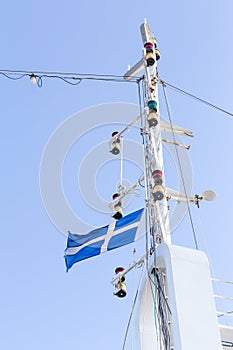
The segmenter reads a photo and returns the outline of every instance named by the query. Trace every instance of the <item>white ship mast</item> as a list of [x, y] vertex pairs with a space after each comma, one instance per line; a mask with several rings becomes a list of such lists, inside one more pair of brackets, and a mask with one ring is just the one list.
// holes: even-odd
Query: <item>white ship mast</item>
[[160, 57], [160, 53], [157, 48], [156, 39], [152, 37], [151, 31], [149, 26], [145, 21], [140, 27], [143, 44], [143, 58], [125, 74], [124, 79], [129, 80], [136, 76], [144, 67], [145, 73], [144, 81], [145, 83], [145, 88], [146, 102], [144, 115], [146, 116], [146, 121], [144, 121], [143, 135], [144, 139], [145, 174], [146, 192], [146, 200], [150, 225], [150, 234], [156, 242], [153, 243], [170, 242], [171, 243], [167, 202], [165, 194], [165, 182], [163, 158], [160, 118], [158, 92], [158, 84], [157, 61]]
[[163, 156], [160, 119], [158, 92], [157, 60], [160, 58], [160, 54], [157, 48], [156, 39], [152, 37], [149, 25], [145, 22], [140, 26], [144, 50], [145, 85], [146, 101], [145, 111], [147, 122], [145, 126], [144, 136], [146, 141], [145, 150], [145, 175], [147, 190], [147, 194], [148, 198], [146, 198], [148, 207], [150, 221], [151, 235], [153, 236], [156, 243], [166, 242], [171, 243], [168, 210], [167, 201], [165, 195], [165, 182]]
[[[175, 246], [171, 244], [167, 198], [199, 204], [201, 198], [212, 199], [210, 192], [206, 192], [203, 196], [188, 197], [187, 195], [180, 196], [178, 192], [166, 189], [165, 182], [161, 131], [162, 125], [160, 119], [158, 93], [158, 86], [159, 80], [157, 72], [157, 64], [160, 54], [156, 47], [156, 41], [152, 36], [149, 25], [145, 22], [140, 26], [143, 45], [143, 58], [126, 73], [124, 79], [129, 80], [138, 75], [144, 67], [145, 73], [144, 78], [146, 101], [142, 132], [144, 140], [145, 172], [144, 177], [146, 189], [146, 204], [149, 224], [148, 237], [148, 248], [151, 257], [147, 254], [147, 263], [148, 269], [145, 273], [144, 285], [140, 295], [141, 304], [140, 308], [139, 323], [140, 342], [142, 350], [198, 350], [221, 350], [221, 342], [213, 295], [208, 261], [204, 253], [196, 250]], [[175, 131], [184, 129], [170, 125], [166, 125], [174, 136]], [[191, 131], [183, 132], [190, 136]], [[172, 143], [177, 147], [176, 141]]]

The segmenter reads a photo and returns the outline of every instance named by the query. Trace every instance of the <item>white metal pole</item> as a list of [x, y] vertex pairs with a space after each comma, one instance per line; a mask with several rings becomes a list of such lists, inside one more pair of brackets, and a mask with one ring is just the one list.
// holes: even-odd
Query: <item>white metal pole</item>
[[121, 137], [120, 140], [121, 144], [120, 159], [120, 177], [119, 192], [121, 196], [123, 192], [123, 137]]
[[[157, 242], [162, 241], [169, 243], [171, 242], [169, 222], [168, 209], [165, 193], [165, 183], [164, 168], [161, 133], [160, 118], [159, 107], [158, 90], [157, 67], [157, 62], [154, 39], [152, 37], [149, 25], [146, 23], [141, 24], [141, 32], [144, 49], [145, 79], [146, 103], [145, 109], [147, 116], [149, 112], [148, 103], [150, 101], [154, 101], [157, 111], [156, 116], [158, 124], [147, 128], [148, 145], [150, 148], [149, 152], [148, 150], [149, 162], [148, 166], [150, 167], [147, 172], [150, 178], [148, 180], [150, 184], [149, 188], [150, 192], [149, 205], [154, 213], [154, 217], [156, 218], [156, 222], [160, 229], [157, 233]], [[164, 195], [162, 199], [154, 201], [152, 193], [152, 190], [154, 183], [152, 176], [152, 172], [157, 169], [162, 172], [162, 186]], [[149, 63], [150, 56], [153, 64]], [[155, 57], [154, 64], [153, 61], [153, 57]], [[150, 44], [153, 43], [153, 46]]]

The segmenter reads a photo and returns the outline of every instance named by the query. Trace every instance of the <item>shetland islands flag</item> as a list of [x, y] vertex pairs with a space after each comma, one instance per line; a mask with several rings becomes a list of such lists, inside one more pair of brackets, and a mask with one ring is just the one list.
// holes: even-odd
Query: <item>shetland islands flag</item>
[[135, 212], [134, 212], [111, 224], [94, 230], [85, 235], [73, 234], [69, 231], [68, 234], [67, 247], [65, 251], [65, 260], [67, 271], [72, 267], [72, 265], [82, 260], [86, 259], [131, 243], [138, 238], [138, 230], [141, 219], [144, 209], [141, 209]]

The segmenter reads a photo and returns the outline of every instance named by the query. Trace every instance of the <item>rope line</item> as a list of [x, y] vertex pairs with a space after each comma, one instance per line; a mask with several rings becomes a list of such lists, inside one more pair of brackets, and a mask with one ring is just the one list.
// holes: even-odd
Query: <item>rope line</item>
[[42, 87], [42, 79], [46, 78], [50, 78], [59, 79], [71, 85], [76, 85], [80, 84], [82, 80], [90, 80], [110, 82], [126, 83], [128, 82], [133, 83], [137, 83], [138, 79], [135, 78], [129, 81], [124, 80], [124, 77], [120, 75], [101, 74], [85, 73], [77, 73], [55, 72], [33, 71], [8, 70], [0, 70], [0, 75], [12, 80], [18, 80], [26, 77], [31, 79], [32, 77], [34, 80], [34, 84], [38, 84], [38, 87]]
[[190, 205], [188, 199], [188, 197], [185, 184], [183, 172], [179, 155], [178, 148], [176, 144], [176, 140], [174, 131], [171, 118], [171, 114], [169, 106], [168, 101], [167, 95], [165, 89], [165, 84], [162, 83], [162, 85], [165, 101], [167, 112], [169, 118], [170, 126], [172, 131], [172, 135], [175, 147], [176, 154], [177, 156], [180, 173], [181, 177], [182, 183], [184, 190], [186, 198], [189, 217], [192, 229], [193, 236], [196, 249], [198, 250], [198, 244], [194, 226], [192, 217]]
[[130, 315], [127, 326], [124, 338], [122, 349], [123, 350], [125, 349], [125, 347], [128, 335], [129, 329], [131, 322], [134, 310], [138, 296], [140, 287], [142, 280], [144, 270], [145, 266], [145, 264], [142, 269], [141, 274], [138, 285], [137, 289], [132, 306]]
[[179, 92], [190, 97], [195, 99], [196, 100], [205, 104], [210, 107], [220, 111], [232, 117], [233, 117], [233, 113], [230, 112], [220, 107], [209, 102], [208, 101], [186, 91], [167, 82], [160, 79], [162, 86], [167, 86], [173, 89], [174, 90]]
[[[0, 69], [0, 75], [12, 80], [19, 80], [26, 77], [31, 78], [33, 75], [36, 79], [36, 83], [38, 87], [42, 87], [42, 78], [50, 78], [59, 79], [71, 85], [78, 85], [83, 80], [89, 80], [110, 82], [127, 83], [139, 83], [144, 77], [135, 77], [130, 80], [125, 80], [123, 75], [107, 74], [85, 73], [60, 72], [48, 71], [22, 70], [12, 70]], [[208, 101], [165, 81], [160, 78], [159, 80], [161, 84], [167, 86], [172, 89], [192, 98], [207, 105], [208, 106], [228, 115], [233, 117], [233, 113], [230, 112]]]
[[[142, 94], [144, 94], [143, 87], [144, 87], [143, 80], [138, 80], [138, 92], [139, 108], [140, 114], [142, 117], [140, 121], [141, 121], [141, 132], [143, 149], [144, 159], [144, 175], [145, 187], [144, 185], [145, 191], [145, 205], [146, 209], [145, 216], [145, 222], [146, 240], [145, 245], [146, 243], [146, 252], [148, 251], [149, 247], [149, 242], [150, 230], [151, 222], [149, 212], [148, 214], [149, 209], [147, 205], [149, 199], [148, 196], [148, 183], [146, 165], [146, 142], [144, 133], [145, 125], [145, 118], [143, 118], [143, 111]], [[148, 271], [148, 263], [149, 255], [147, 253], [146, 259], [146, 263], [147, 269]], [[142, 84], [142, 90], [141, 92], [141, 88], [140, 84]], [[149, 228], [148, 230], [148, 226], [149, 224]]]

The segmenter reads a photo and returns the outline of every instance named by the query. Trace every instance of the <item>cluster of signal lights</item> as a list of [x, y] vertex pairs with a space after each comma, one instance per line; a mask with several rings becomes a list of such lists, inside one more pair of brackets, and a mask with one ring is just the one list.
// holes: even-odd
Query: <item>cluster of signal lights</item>
[[[157, 48], [157, 43], [155, 38], [153, 38], [153, 42], [148, 42], [144, 44], [145, 52], [145, 59], [147, 67], [153, 66], [160, 58], [160, 52]], [[152, 178], [154, 182], [154, 185], [152, 189], [152, 194], [155, 201], [164, 199], [164, 191], [162, 185], [163, 179], [163, 175], [161, 170], [157, 169], [152, 172]], [[156, 127], [158, 123], [157, 108], [157, 103], [155, 99], [150, 99], [147, 103], [148, 108], [147, 119], [149, 128]], [[112, 216], [115, 220], [119, 220], [123, 217], [123, 213], [122, 204], [120, 197], [120, 193], [114, 193], [112, 197], [113, 201], [115, 201], [113, 208], [114, 212]], [[118, 280], [115, 286], [116, 290], [115, 295], [120, 298], [126, 297], [127, 292], [126, 291], [125, 276], [121, 276]], [[111, 144], [111, 148], [110, 152], [114, 155], [119, 155], [121, 151], [121, 145], [120, 136], [118, 137], [118, 132], [116, 131], [112, 133], [113, 140]], [[151, 95], [154, 91], [157, 83], [156, 78], [152, 78], [150, 88]], [[124, 267], [118, 267], [114, 270], [116, 275], [124, 271]], [[116, 199], [119, 198], [119, 200]]]

